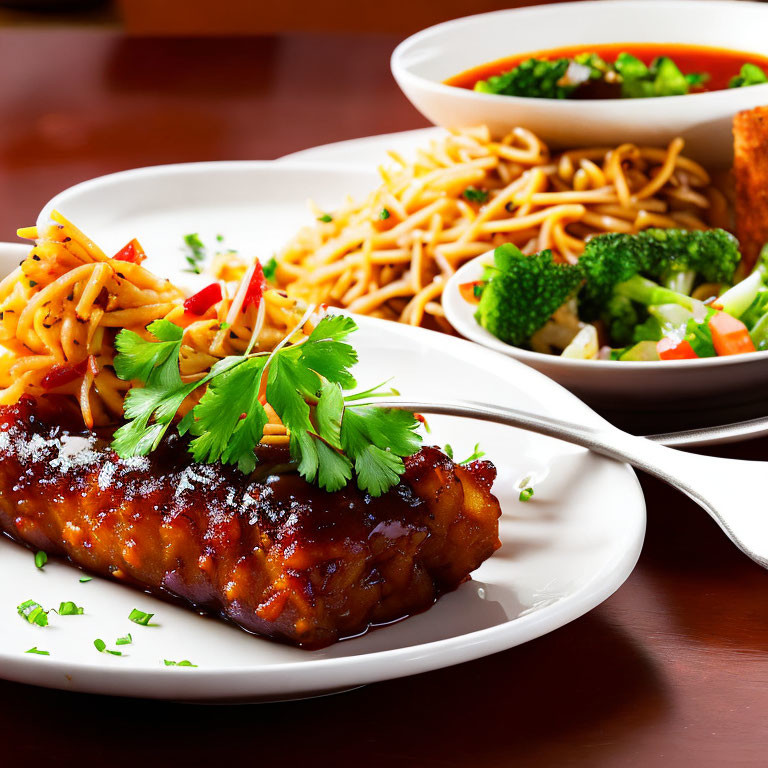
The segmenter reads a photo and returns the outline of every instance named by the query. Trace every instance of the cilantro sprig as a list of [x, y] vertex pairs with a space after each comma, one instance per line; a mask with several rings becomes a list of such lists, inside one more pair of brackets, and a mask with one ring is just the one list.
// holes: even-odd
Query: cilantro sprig
[[418, 421], [408, 412], [376, 407], [359, 401], [386, 394], [378, 387], [355, 394], [347, 393], [357, 385], [350, 369], [357, 363], [357, 352], [345, 340], [357, 327], [353, 319], [338, 315], [323, 318], [304, 341], [294, 344], [283, 343], [270, 353], [252, 353], [220, 359], [203, 379], [187, 384], [182, 383], [179, 367], [183, 330], [167, 320], [157, 320], [146, 328], [155, 340], [147, 340], [133, 331], [121, 330], [116, 339], [115, 369], [120, 379], [141, 381], [145, 386], [132, 388], [125, 399], [125, 414], [129, 421], [115, 432], [112, 448], [123, 458], [147, 454], [156, 448], [186, 397], [199, 387], [208, 386], [197, 404], [178, 424], [179, 434], [190, 434], [189, 450], [197, 462], [235, 464], [246, 474], [254, 470], [257, 461], [254, 450], [263, 435], [268, 416], [258, 396], [265, 384], [267, 401], [289, 431], [291, 456], [303, 478], [331, 492], [341, 489], [355, 476], [359, 489], [378, 497], [396, 484], [404, 470], [403, 458], [419, 451]]

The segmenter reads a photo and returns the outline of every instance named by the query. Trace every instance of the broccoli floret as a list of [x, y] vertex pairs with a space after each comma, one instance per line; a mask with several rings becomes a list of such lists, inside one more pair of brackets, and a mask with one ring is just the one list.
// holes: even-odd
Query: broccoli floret
[[536, 98], [563, 99], [568, 97], [577, 85], [562, 85], [558, 82], [564, 77], [569, 67], [570, 61], [566, 58], [560, 58], [552, 61], [530, 58], [509, 71], [477, 82], [474, 87], [477, 92]]
[[503, 341], [516, 346], [525, 345], [529, 340], [574, 293], [582, 282], [582, 271], [578, 265], [555, 263], [551, 251], [547, 250], [531, 256], [526, 256], [511, 243], [496, 248], [494, 255], [494, 265], [487, 267], [483, 279], [485, 283], [475, 317], [481, 326]]
[[616, 346], [629, 346], [633, 340], [635, 326], [641, 321], [636, 307], [629, 298], [614, 294], [609, 300], [600, 316], [606, 327], [609, 337]]
[[740, 259], [738, 243], [734, 237], [724, 230], [687, 231], [672, 229], [649, 229], [637, 234], [607, 234], [594, 237], [587, 244], [579, 263], [584, 272], [587, 282], [580, 296], [580, 314], [583, 320], [594, 320], [600, 316], [614, 292], [616, 286], [638, 275], [667, 283], [678, 272], [693, 270], [701, 282], [730, 283]]
[[742, 67], [739, 74], [733, 77], [729, 82], [728, 87], [733, 88], [750, 87], [748, 86], [763, 84], [768, 82], [768, 77], [764, 71], [757, 65], [750, 63], [745, 63]]
[[633, 330], [633, 342], [638, 343], [644, 341], [651, 341], [658, 342], [664, 335], [660, 321], [655, 317], [650, 315], [643, 323], [636, 326]]

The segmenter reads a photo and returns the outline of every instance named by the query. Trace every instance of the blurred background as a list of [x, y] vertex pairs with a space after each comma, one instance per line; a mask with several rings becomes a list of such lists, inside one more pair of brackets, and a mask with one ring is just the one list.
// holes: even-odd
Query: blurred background
[[427, 122], [403, 97], [389, 71], [389, 57], [396, 44], [413, 32], [440, 21], [499, 8], [539, 4], [531, 0], [394, 0], [378, 3], [344, 0], [265, 2], [250, 0], [0, 0], [0, 173], [0, 240], [14, 239], [15, 228], [32, 223], [45, 202], [62, 189], [89, 178], [129, 168], [163, 163], [239, 159], [271, 159], [318, 144], [427, 126]]
[[327, 0], [321, 3], [304, 0], [290, 0], [284, 3], [253, 0], [3, 0], [0, 23], [75, 23], [110, 24], [130, 35], [217, 36], [242, 36], [278, 34], [294, 32], [370, 32], [409, 34], [425, 26], [460, 16], [511, 7], [540, 4], [551, 0], [506, 0], [426, 0], [390, 0], [384, 4], [344, 0]]

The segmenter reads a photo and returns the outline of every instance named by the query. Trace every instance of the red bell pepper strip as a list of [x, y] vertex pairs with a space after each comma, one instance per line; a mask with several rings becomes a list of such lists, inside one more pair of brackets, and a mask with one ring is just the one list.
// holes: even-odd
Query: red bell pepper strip
[[658, 342], [656, 347], [660, 360], [670, 360], [697, 359], [698, 357], [690, 343], [685, 340], [678, 341], [668, 337], [664, 337]]
[[119, 251], [115, 254], [114, 259], [128, 262], [136, 264], [140, 264], [147, 258], [146, 254], [137, 239], [134, 238]]
[[219, 283], [212, 283], [190, 297], [185, 301], [183, 306], [186, 311], [198, 316], [203, 315], [212, 306], [222, 300], [222, 290]]
[[76, 380], [85, 374], [88, 364], [88, 358], [77, 365], [65, 364], [58, 364], [51, 367], [41, 381], [42, 389], [49, 390], [63, 386]]
[[244, 312], [251, 303], [258, 309], [261, 302], [262, 296], [267, 283], [261, 263], [256, 262], [243, 301], [242, 308]]
[[746, 353], [755, 351], [755, 347], [747, 328], [740, 320], [724, 312], [718, 312], [710, 319], [708, 324], [712, 335], [713, 344], [718, 355], [723, 356]]

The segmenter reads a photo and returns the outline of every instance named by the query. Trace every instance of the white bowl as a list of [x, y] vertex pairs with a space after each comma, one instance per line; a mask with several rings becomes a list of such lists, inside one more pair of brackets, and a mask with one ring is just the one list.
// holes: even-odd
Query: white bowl
[[632, 362], [572, 359], [530, 351], [504, 343], [477, 323], [474, 317], [476, 307], [461, 296], [459, 289], [460, 284], [481, 279], [484, 265], [492, 262], [493, 253], [489, 252], [466, 263], [451, 277], [443, 293], [443, 305], [448, 321], [464, 337], [523, 362], [548, 376], [596, 407], [611, 409], [659, 410], [684, 404], [688, 409], [699, 402], [706, 407], [717, 397], [728, 398], [719, 405], [735, 404], [762, 392], [768, 379], [768, 352], [754, 352], [740, 355], [689, 360]]
[[565, 3], [502, 11], [467, 17], [430, 27], [405, 40], [394, 50], [390, 64], [395, 79], [410, 101], [432, 122], [447, 129], [487, 124], [495, 135], [502, 135], [515, 126], [525, 127], [553, 146], [613, 145], [625, 142], [662, 145], [678, 135], [686, 140], [686, 154], [710, 165], [729, 165], [732, 158], [731, 122], [735, 112], [768, 103], [768, 84], [730, 90], [650, 99], [582, 100], [552, 100], [485, 94], [443, 84], [447, 78], [479, 65], [513, 55], [566, 46], [608, 43], [682, 43], [717, 47], [768, 55], [768, 5], [732, 0], [604, 0], [600, 2]]

